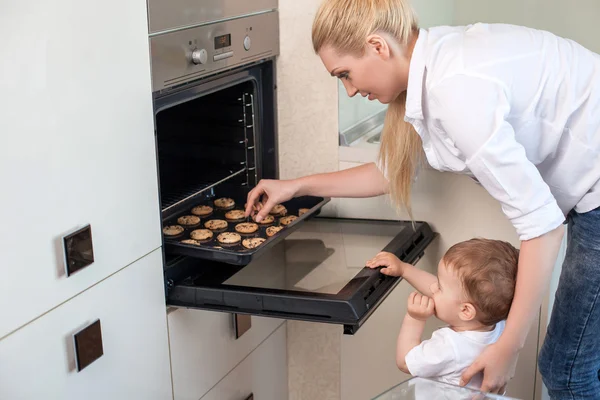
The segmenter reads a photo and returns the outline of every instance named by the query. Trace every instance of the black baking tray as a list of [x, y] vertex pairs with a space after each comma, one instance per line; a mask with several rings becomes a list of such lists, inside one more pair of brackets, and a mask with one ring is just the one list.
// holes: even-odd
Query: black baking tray
[[[198, 245], [193, 245], [181, 243], [182, 240], [188, 239], [191, 231], [204, 228], [204, 223], [209, 220], [214, 219], [226, 220], [224, 216], [228, 210], [220, 210], [215, 207], [213, 202], [216, 197], [190, 205], [189, 209], [185, 209], [163, 220], [163, 226], [176, 225], [178, 217], [185, 215], [191, 215], [191, 208], [200, 205], [209, 205], [215, 209], [210, 216], [202, 217], [199, 226], [186, 228], [182, 235], [172, 238], [163, 235], [166, 253], [183, 255], [226, 263], [228, 264], [244, 266], [293, 232], [306, 220], [318, 214], [323, 206], [331, 200], [327, 197], [304, 196], [295, 198], [283, 203], [287, 210], [287, 215], [293, 215], [298, 216], [299, 208], [307, 208], [308, 211], [270, 238], [265, 234], [268, 226], [279, 226], [279, 217], [275, 217], [275, 221], [269, 225], [259, 225], [259, 229], [256, 233], [248, 235], [242, 235], [242, 239], [257, 237], [265, 238], [267, 240], [255, 249], [247, 249], [240, 244], [224, 247], [216, 239], [220, 232], [214, 232], [213, 239]], [[228, 196], [234, 199], [236, 206], [232, 209], [243, 210], [247, 199]], [[238, 223], [252, 221], [249, 219], [244, 221], [228, 222], [227, 232], [235, 232], [234, 228]]]

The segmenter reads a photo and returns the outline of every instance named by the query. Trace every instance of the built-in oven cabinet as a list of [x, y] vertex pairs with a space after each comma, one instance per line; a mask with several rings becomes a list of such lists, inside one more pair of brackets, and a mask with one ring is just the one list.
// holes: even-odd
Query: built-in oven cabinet
[[[10, 55], [3, 58], [1, 68], [4, 73], [0, 102], [3, 111], [0, 128], [4, 140], [0, 150], [0, 180], [2, 184], [0, 251], [2, 258], [0, 289], [0, 338], [67, 300], [157, 248], [161, 245], [156, 165], [147, 28], [146, 1], [127, 2], [108, 0], [94, 3], [73, 1], [51, 2], [39, 0], [28, 2], [28, 10], [12, 7], [0, 25], [3, 40], [0, 53]], [[71, 234], [66, 247], [63, 238]], [[36, 48], [41, 49], [40, 57], [35, 56]]]
[[20, 329], [0, 342], [0, 398], [9, 400], [43, 399], [79, 400], [83, 399], [114, 400], [149, 399], [163, 400], [172, 398], [167, 331], [164, 301], [158, 294], [164, 291], [162, 275], [162, 254], [159, 249], [150, 254]]
[[[286, 346], [286, 325], [283, 324], [215, 386], [202, 400], [283, 400], [288, 398], [288, 386]], [[176, 393], [175, 400], [184, 400], [187, 398], [179, 398]]]
[[[279, 319], [214, 312], [186, 309], [171, 308], [168, 315], [169, 336], [174, 393], [177, 400], [200, 399], [228, 373], [241, 362], [261, 343], [283, 324], [283, 320]], [[282, 347], [280, 355], [285, 355], [285, 346]]]

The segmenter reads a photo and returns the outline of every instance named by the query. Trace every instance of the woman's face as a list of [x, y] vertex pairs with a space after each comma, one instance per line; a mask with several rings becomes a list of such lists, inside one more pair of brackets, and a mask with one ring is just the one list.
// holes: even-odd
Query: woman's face
[[338, 77], [342, 82], [349, 96], [352, 97], [359, 93], [370, 100], [377, 100], [384, 104], [390, 103], [401, 93], [406, 90], [407, 86], [410, 58], [406, 56], [407, 51], [402, 51], [401, 47], [392, 39], [384, 35], [373, 34], [367, 38], [364, 54], [359, 57], [347, 54], [342, 55], [331, 46], [325, 46], [318, 52], [325, 66], [332, 76]]

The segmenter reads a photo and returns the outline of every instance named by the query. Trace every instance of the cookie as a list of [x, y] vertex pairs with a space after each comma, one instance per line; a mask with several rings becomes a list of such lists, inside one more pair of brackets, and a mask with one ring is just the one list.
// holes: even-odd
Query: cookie
[[236, 233], [237, 232], [241, 234], [251, 234], [255, 233], [258, 229], [259, 228], [257, 224], [255, 223], [247, 222], [243, 222], [245, 223], [240, 223], [235, 226]]
[[227, 220], [234, 221], [240, 221], [245, 219], [245, 215], [244, 211], [240, 210], [232, 210], [225, 213], [225, 217]]
[[186, 216], [182, 216], [177, 219], [178, 224], [189, 227], [199, 225], [200, 223], [200, 219], [198, 216], [192, 215], [184, 215]]
[[192, 239], [184, 239], [186, 240], [182, 240], [181, 243], [186, 244], [196, 245], [200, 245], [201, 243], [200, 241]]
[[290, 224], [298, 218], [298, 217], [294, 215], [289, 215], [291, 216], [287, 216], [280, 219], [280, 224], [286, 226]]
[[271, 226], [267, 228], [266, 231], [267, 236], [271, 237], [283, 229], [283, 227], [281, 226]]
[[223, 220], [215, 219], [214, 220], [210, 220], [204, 223], [204, 227], [213, 231], [220, 231], [226, 229], [228, 225], [227, 221]]
[[235, 206], [235, 202], [233, 199], [229, 198], [221, 198], [214, 200], [214, 204], [217, 208], [225, 210], [233, 209]]
[[245, 248], [249, 249], [253, 249], [261, 245], [265, 240], [264, 238], [250, 238], [248, 239], [243, 239], [242, 244]]
[[[274, 217], [271, 215], [267, 215], [259, 222], [257, 222], [261, 225], [268, 225], [273, 223], [274, 221]], [[256, 223], [256, 216], [257, 215], [253, 216], [253, 219]]]
[[270, 212], [271, 215], [278, 216], [284, 216], [287, 214], [287, 210], [286, 207], [280, 204], [278, 204], [274, 206]]
[[210, 206], [205, 205], [201, 205], [194, 207], [191, 211], [191, 213], [197, 216], [204, 217], [208, 216], [208, 215], [212, 214], [213, 210], [214, 209]]
[[300, 216], [301, 216], [309, 211], [309, 209], [307, 208], [300, 208], [298, 214]]
[[213, 237], [213, 233], [211, 230], [207, 229], [199, 229], [195, 230], [190, 233], [190, 237], [194, 240], [199, 241], [207, 241], [212, 239]]
[[183, 227], [179, 225], [169, 225], [171, 226], [166, 226], [163, 228], [163, 232], [165, 236], [173, 237], [181, 235], [184, 231]]
[[241, 237], [238, 233], [232, 232], [224, 232], [220, 234], [219, 234], [217, 238], [218, 242], [223, 245], [233, 245], [237, 244], [241, 241]]

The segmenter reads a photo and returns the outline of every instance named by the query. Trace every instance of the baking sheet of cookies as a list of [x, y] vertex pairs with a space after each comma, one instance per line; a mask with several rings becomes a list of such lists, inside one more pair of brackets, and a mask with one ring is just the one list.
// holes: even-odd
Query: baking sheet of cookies
[[[251, 217], [233, 221], [226, 218], [228, 212], [234, 210], [244, 210], [246, 199], [232, 198], [234, 205], [228, 209], [222, 209], [215, 206], [215, 200], [219, 205], [230, 204], [222, 201], [222, 197], [210, 199], [199, 203], [191, 204], [189, 208], [163, 221], [163, 235], [166, 252], [213, 260], [238, 265], [246, 265], [251, 262], [253, 258], [284, 238], [298, 228], [302, 221], [315, 215], [331, 199], [322, 197], [302, 196], [281, 204], [286, 209], [278, 215], [272, 215], [272, 223], [259, 223], [257, 232], [250, 233], [238, 233], [235, 228], [240, 223], [254, 222]], [[192, 232], [201, 229], [206, 229], [205, 223], [214, 228], [214, 220], [220, 220], [228, 222], [219, 229], [213, 229], [211, 238], [194, 242], [190, 241]], [[192, 208], [203, 205], [213, 207], [212, 214], [205, 216], [201, 216], [198, 224], [191, 226], [178, 223], [178, 219], [188, 222], [195, 222], [195, 218], [179, 218], [193, 215]], [[272, 236], [267, 236], [267, 230], [270, 226], [281, 228]], [[236, 236], [229, 233], [236, 233], [240, 234], [239, 241], [235, 241]], [[218, 240], [220, 233], [229, 232], [221, 237], [222, 241]], [[244, 247], [251, 244], [257, 247], [251, 248]], [[173, 236], [166, 233], [179, 233]], [[255, 239], [263, 238], [263, 241]]]

